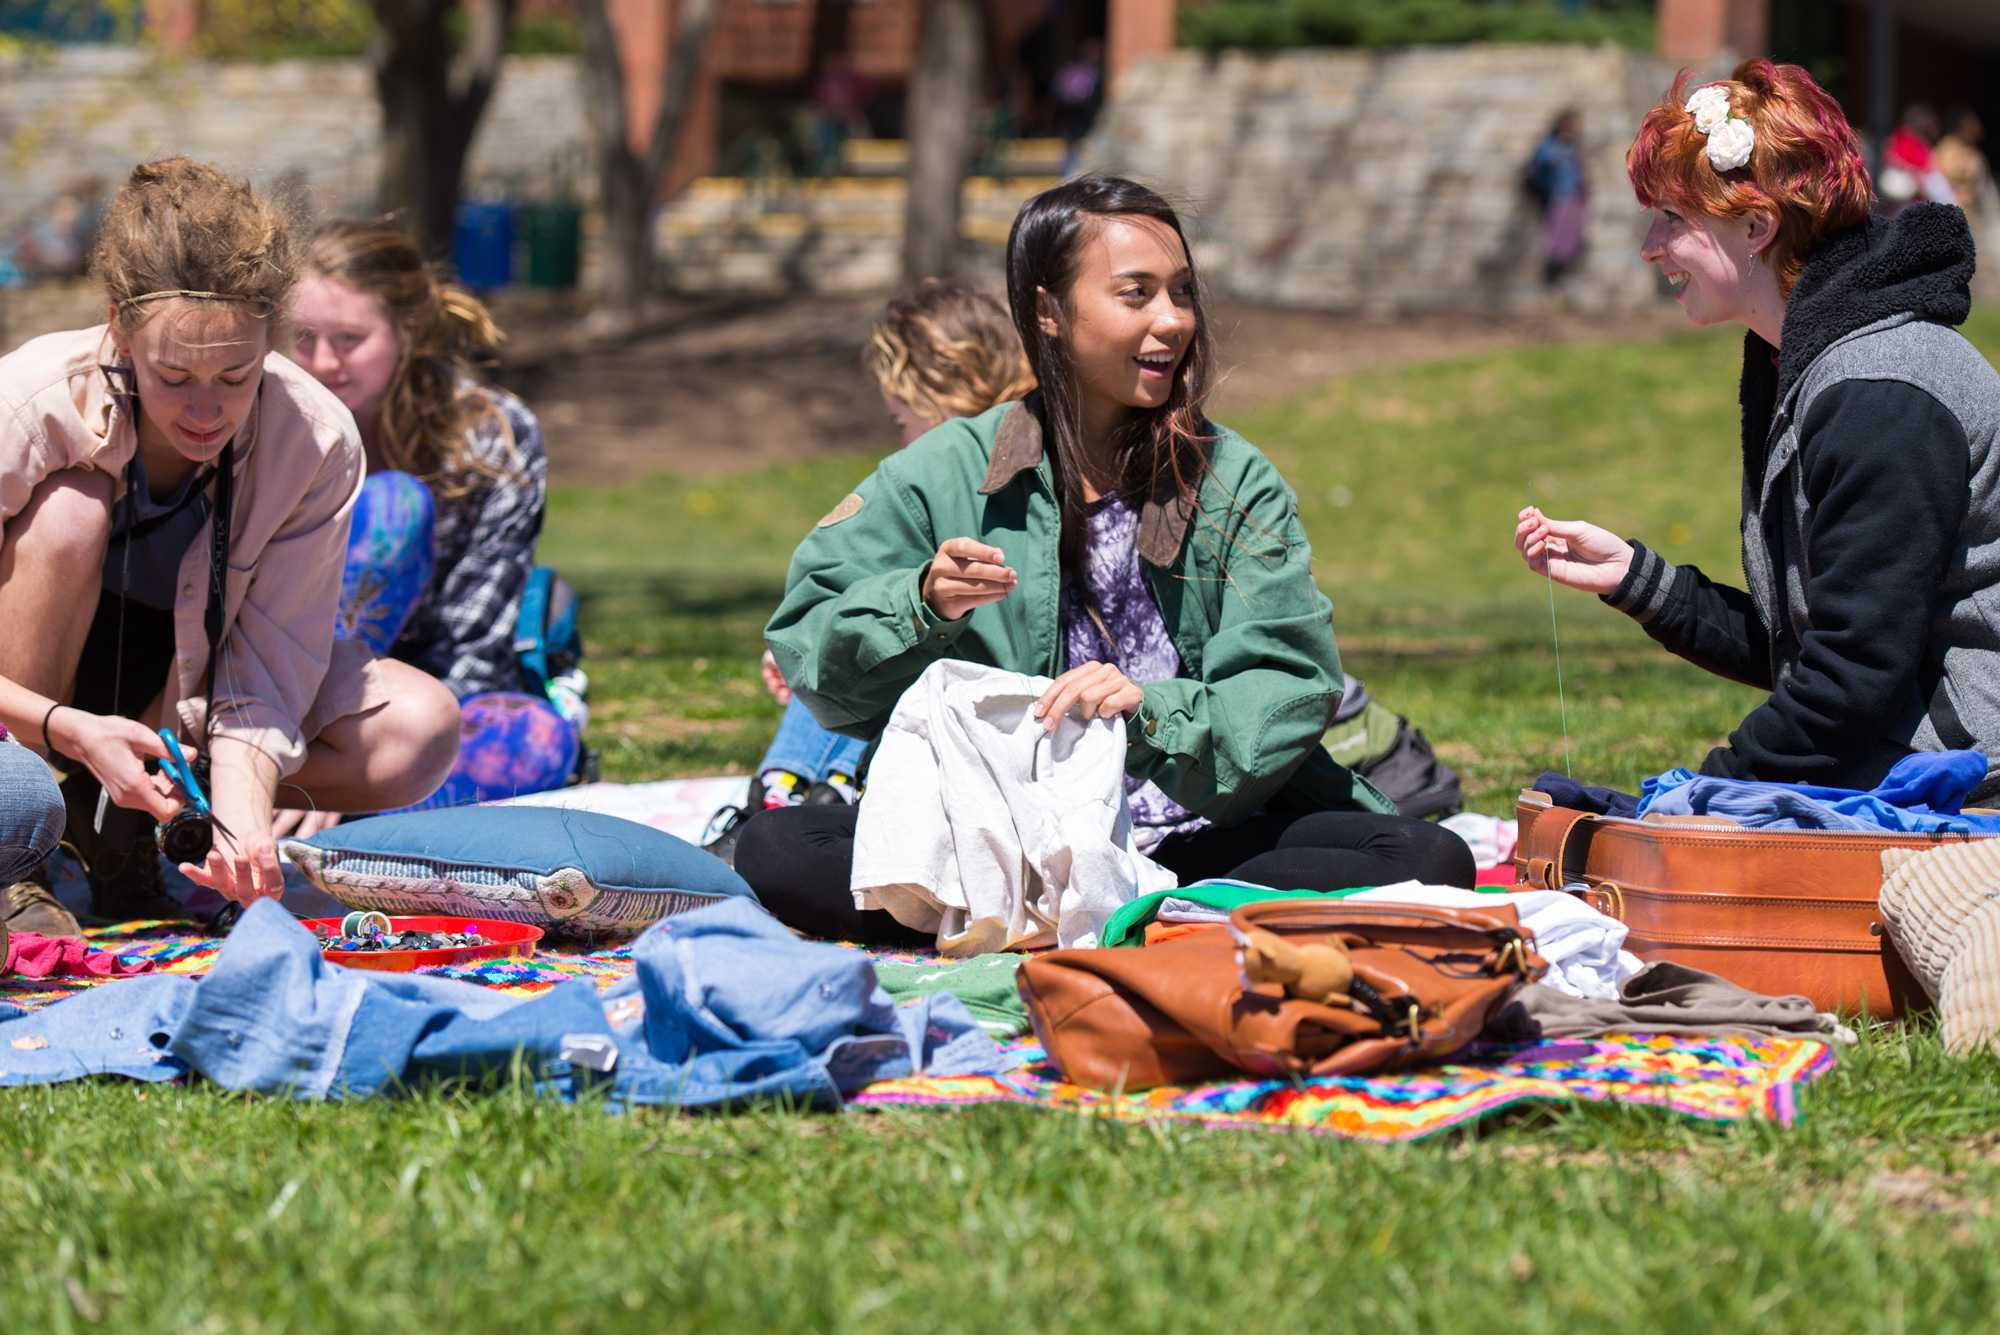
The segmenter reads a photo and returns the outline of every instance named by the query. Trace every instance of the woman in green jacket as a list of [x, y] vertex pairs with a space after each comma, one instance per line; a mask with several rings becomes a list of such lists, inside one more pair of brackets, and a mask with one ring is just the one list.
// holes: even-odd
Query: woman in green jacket
[[[1328, 601], [1312, 579], [1310, 552], [1289, 487], [1256, 449], [1203, 415], [1214, 361], [1191, 258], [1175, 211], [1156, 193], [1123, 179], [1085, 176], [1030, 199], [1016, 219], [1007, 248], [1009, 303], [1040, 390], [974, 418], [949, 421], [889, 458], [802, 541], [766, 637], [783, 676], [824, 726], [865, 738], [879, 735], [900, 695], [932, 661], [953, 657], [1053, 679], [1037, 710], [1051, 730], [1065, 714], [1127, 720], [1127, 789], [1138, 846], [1185, 881], [1224, 875], [1276, 887], [1334, 889], [1411, 879], [1470, 886], [1475, 871], [1467, 845], [1437, 826], [1395, 815], [1387, 799], [1327, 757], [1319, 742], [1343, 690]], [[776, 917], [801, 930], [853, 939], [898, 940], [908, 934], [881, 911], [855, 911], [849, 889], [856, 807], [808, 806], [765, 812], [744, 827], [735, 864]]]

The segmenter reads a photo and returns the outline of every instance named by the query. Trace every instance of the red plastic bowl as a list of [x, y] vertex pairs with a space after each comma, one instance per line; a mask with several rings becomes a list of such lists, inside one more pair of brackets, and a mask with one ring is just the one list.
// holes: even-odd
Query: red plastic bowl
[[[368, 951], [345, 951], [322, 948], [325, 960], [358, 969], [400, 972], [431, 966], [457, 964], [483, 959], [512, 957], [531, 958], [544, 931], [536, 926], [508, 921], [442, 915], [390, 916], [391, 931], [463, 932], [469, 923], [475, 926], [482, 937], [479, 944], [428, 949]], [[343, 920], [339, 918], [304, 919], [305, 928], [337, 937]]]

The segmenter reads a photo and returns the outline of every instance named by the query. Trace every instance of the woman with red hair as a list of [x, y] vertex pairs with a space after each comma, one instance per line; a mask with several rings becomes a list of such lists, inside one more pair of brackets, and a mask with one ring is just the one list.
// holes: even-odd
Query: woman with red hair
[[1515, 542], [1531, 569], [1633, 615], [1660, 644], [1701, 667], [1771, 693], [1700, 766], [1704, 775], [1870, 789], [1911, 752], [1974, 748], [1990, 758], [1976, 801], [2000, 790], [1991, 758], [2000, 748], [2000, 375], [1954, 328], [1968, 316], [1975, 248], [1963, 214], [1954, 207], [1918, 203], [1888, 221], [1870, 216], [1871, 186], [1855, 134], [1836, 103], [1801, 68], [1753, 59], [1726, 80], [1693, 87], [1686, 71], [1644, 120], [1626, 161], [1637, 197], [1654, 215], [1640, 254], [1659, 269], [1693, 323], [1746, 325], [1742, 380], [1744, 592], [1589, 523], [1551, 520], [1532, 506], [1519, 515]]

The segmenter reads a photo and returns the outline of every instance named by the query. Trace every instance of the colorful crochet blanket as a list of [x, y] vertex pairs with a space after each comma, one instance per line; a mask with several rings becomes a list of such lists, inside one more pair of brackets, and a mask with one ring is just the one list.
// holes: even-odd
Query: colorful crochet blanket
[[1016, 1044], [1027, 1062], [1003, 1077], [913, 1078], [873, 1084], [850, 1101], [852, 1106], [960, 1107], [989, 1103], [1013, 1103], [1120, 1120], [1184, 1122], [1216, 1127], [1300, 1130], [1346, 1138], [1387, 1143], [1421, 1139], [1522, 1104], [1620, 1103], [1663, 1108], [1712, 1122], [1764, 1119], [1789, 1127], [1797, 1117], [1796, 1090], [1833, 1068], [1831, 1046], [1813, 1039], [1692, 1038], [1619, 1033], [1600, 1039], [1488, 1050], [1472, 1062], [1389, 1075], [1285, 1081], [1225, 1081], [1117, 1095], [1067, 1085], [1031, 1039]]
[[[590, 951], [543, 947], [530, 959], [511, 958], [475, 961], [467, 965], [430, 968], [428, 973], [483, 985], [520, 996], [534, 996], [570, 979], [588, 979], [601, 989], [632, 972], [629, 942]], [[140, 921], [86, 930], [86, 937], [92, 947], [114, 951], [122, 962], [152, 961], [159, 973], [206, 974], [223, 940], [189, 931], [184, 923]], [[107, 980], [91, 977], [54, 977], [35, 979], [8, 975], [0, 978], [0, 1003], [35, 1010]]]
[[[1706, 1038], [1621, 1034], [1599, 1039], [1488, 1049], [1471, 1061], [1403, 1074], [1290, 1082], [1228, 1081], [1115, 1096], [1066, 1084], [1030, 1038], [1013, 1041], [1025, 1064], [1002, 1077], [914, 1078], [876, 1083], [849, 1101], [860, 1108], [911, 1106], [947, 1108], [1002, 1102], [1120, 1120], [1184, 1122], [1218, 1127], [1294, 1129], [1366, 1141], [1391, 1142], [1421, 1139], [1522, 1104], [1588, 1102], [1649, 1106], [1712, 1121], [1764, 1120], [1789, 1127], [1798, 1115], [1797, 1091], [1833, 1067], [1831, 1047], [1812, 1039]], [[431, 972], [528, 997], [579, 977], [603, 988], [632, 971], [629, 944], [588, 951], [544, 947], [532, 959], [503, 959], [435, 969]], [[187, 933], [180, 924], [138, 922], [91, 930], [90, 941], [127, 961], [150, 960], [161, 972], [202, 974], [220, 948], [220, 940]], [[112, 980], [94, 977], [30, 978], [0, 977], [0, 1002], [33, 1009]], [[884, 962], [921, 963], [930, 956], [907, 952], [873, 951]]]

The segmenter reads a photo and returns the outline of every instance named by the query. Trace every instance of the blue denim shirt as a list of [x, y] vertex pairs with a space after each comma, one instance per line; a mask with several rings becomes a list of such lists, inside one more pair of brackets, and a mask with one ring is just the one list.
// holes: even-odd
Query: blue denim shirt
[[800, 941], [754, 904], [729, 901], [658, 923], [634, 943], [635, 974], [603, 995], [579, 981], [527, 1000], [454, 980], [351, 970], [324, 961], [315, 938], [274, 903], [260, 901], [241, 918], [205, 979], [161, 974], [104, 984], [35, 1013], [0, 1006], [0, 1085], [48, 1083], [102, 1073], [156, 1081], [194, 1072], [228, 1088], [314, 1099], [372, 1095], [446, 1076], [477, 1076], [519, 1063], [548, 1091], [567, 1098], [586, 1086], [603, 1090], [612, 1104], [722, 1105], [763, 1097], [831, 1107], [862, 1084], [923, 1071], [939, 1074], [992, 1073], [1012, 1065], [954, 997], [941, 996], [898, 1010], [876, 983], [872, 963], [857, 951]]

